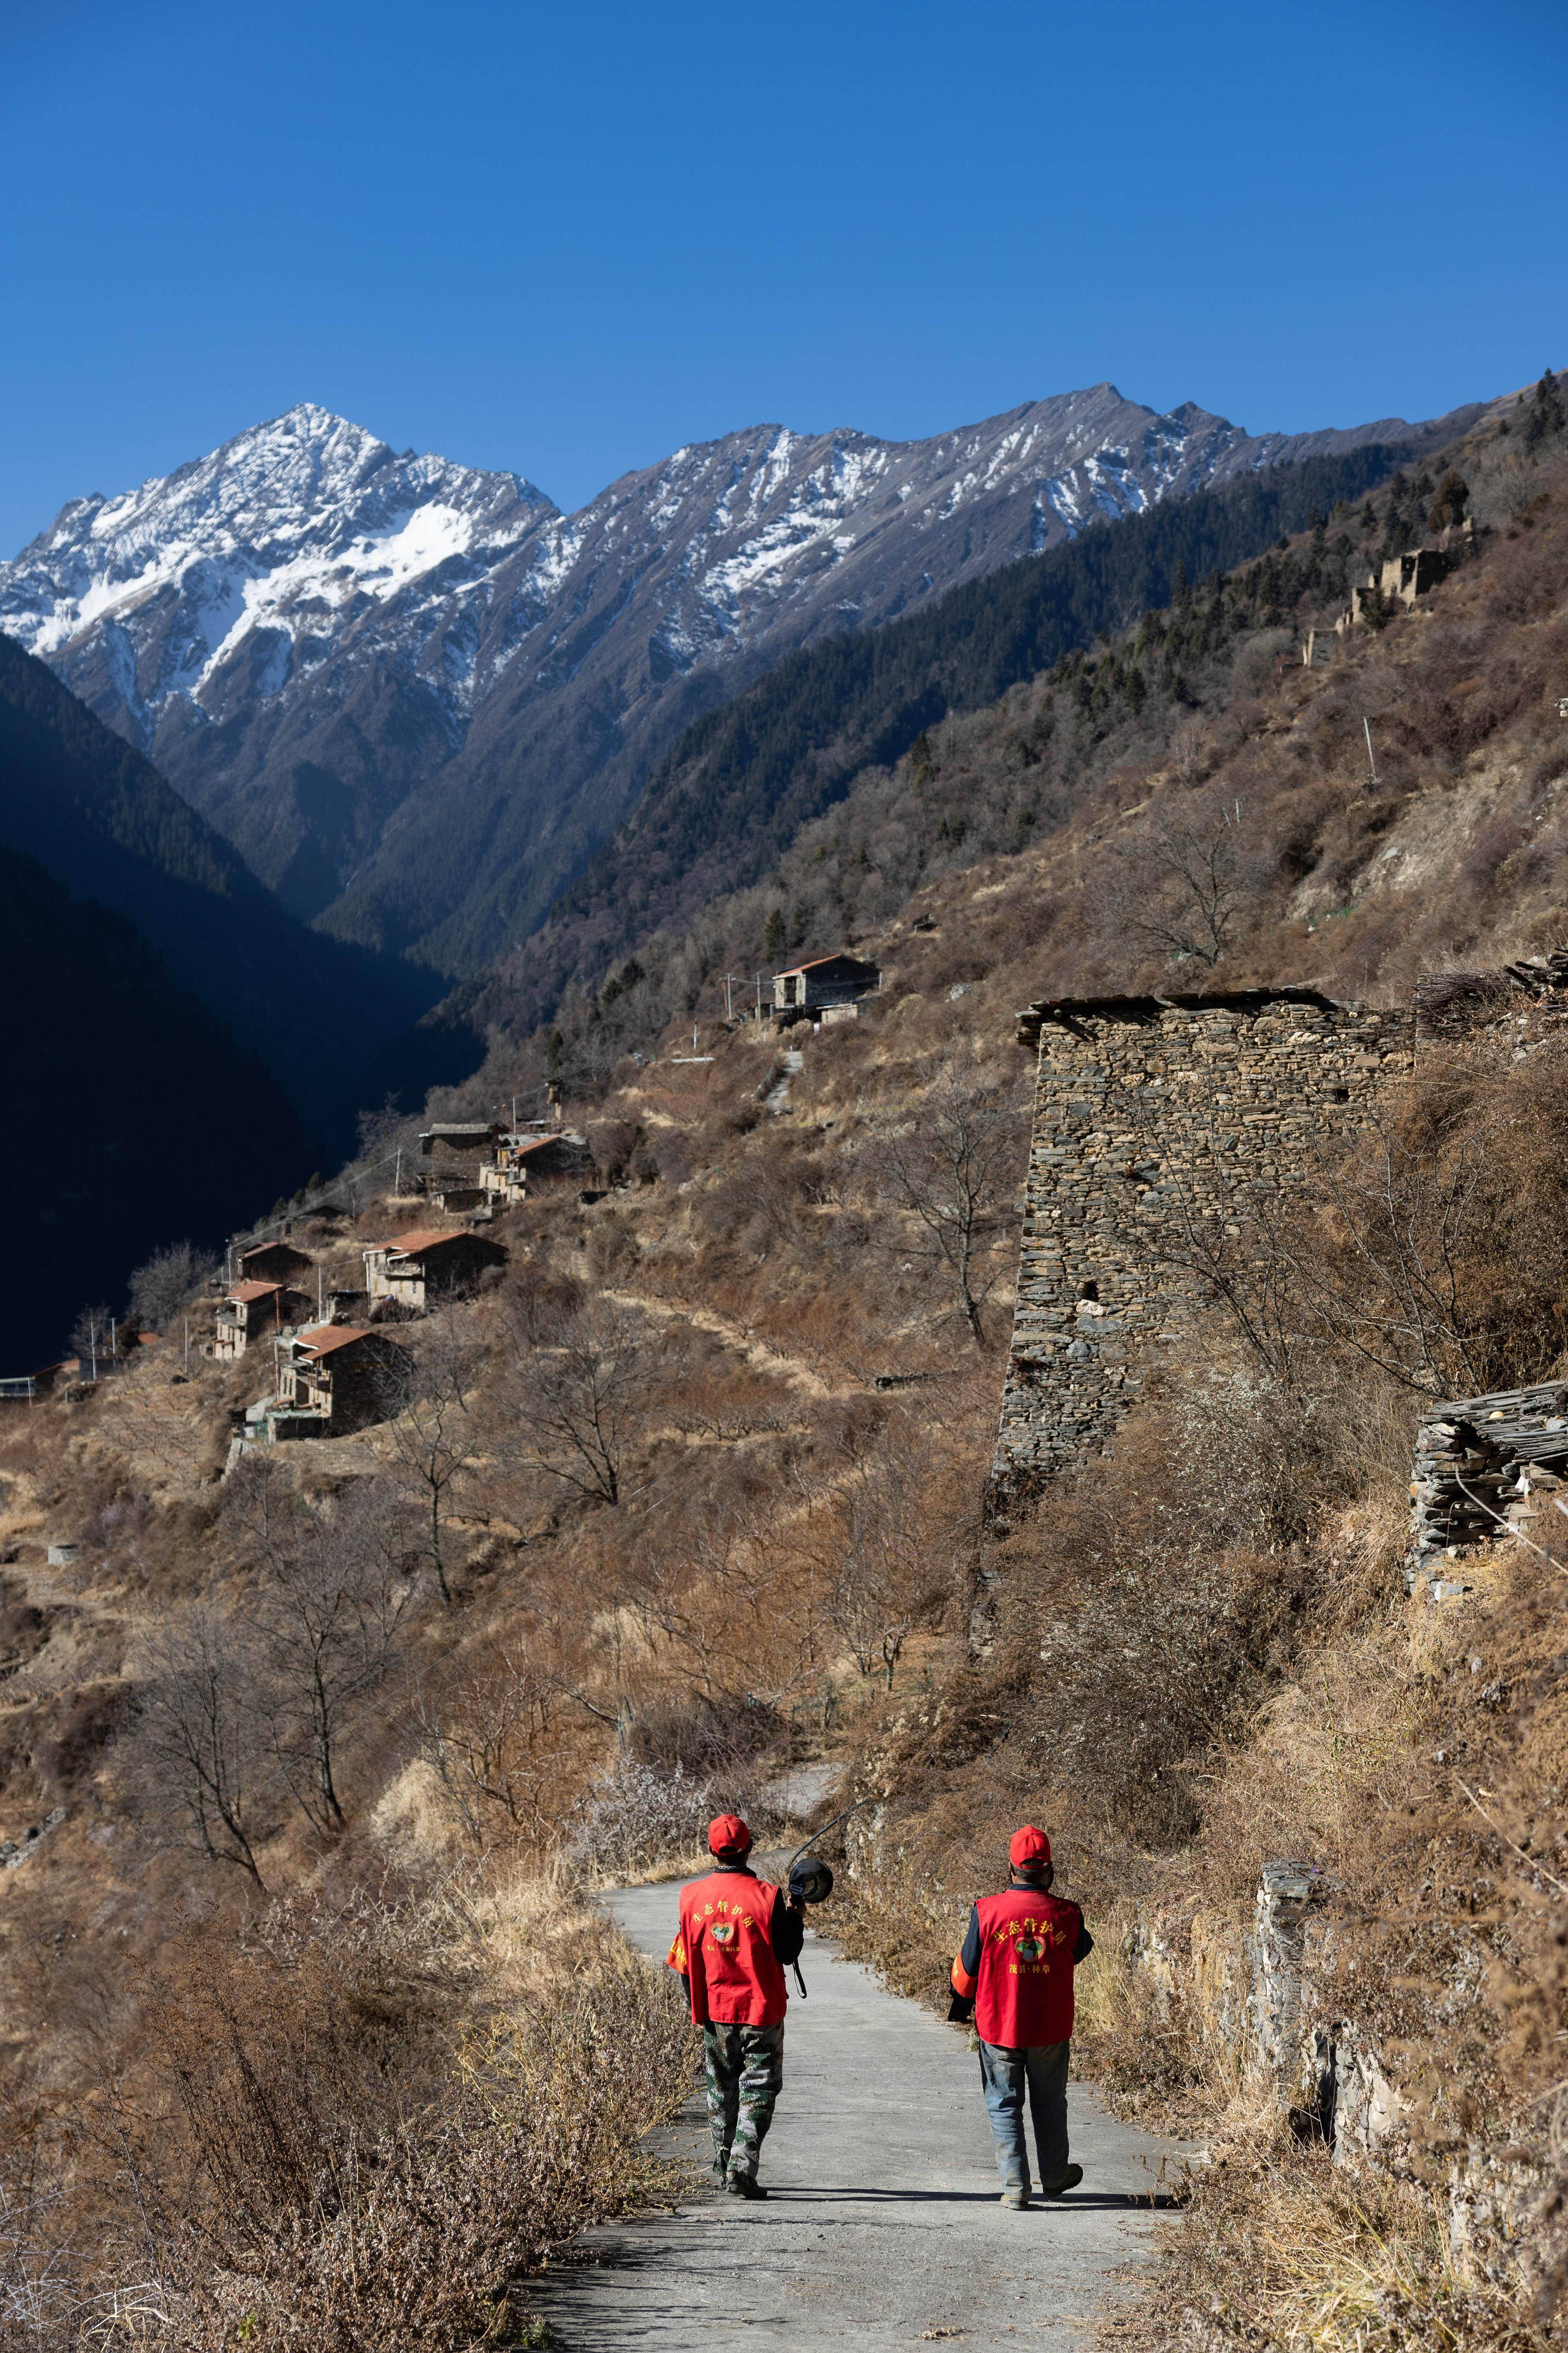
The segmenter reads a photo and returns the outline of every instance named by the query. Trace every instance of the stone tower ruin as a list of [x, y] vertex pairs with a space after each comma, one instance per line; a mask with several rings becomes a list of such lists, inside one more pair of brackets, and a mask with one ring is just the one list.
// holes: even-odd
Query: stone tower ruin
[[1244, 1200], [1302, 1181], [1321, 1146], [1348, 1139], [1366, 1122], [1381, 1088], [1413, 1067], [1417, 1015], [1340, 1003], [1310, 987], [1277, 990], [1043, 1001], [1019, 1014], [1020, 1040], [1037, 1046], [1038, 1064], [1014, 1328], [994, 1468], [1001, 1488], [1026, 1488], [1101, 1448], [1164, 1349], [1181, 1338], [1205, 1287], [1199, 1265]]

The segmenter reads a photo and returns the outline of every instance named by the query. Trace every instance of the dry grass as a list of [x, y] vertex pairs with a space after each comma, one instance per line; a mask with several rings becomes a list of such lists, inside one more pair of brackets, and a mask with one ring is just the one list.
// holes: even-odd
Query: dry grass
[[455, 1881], [423, 1899], [275, 1906], [239, 1938], [209, 1929], [167, 1947], [132, 2013], [98, 2023], [85, 2098], [11, 2112], [4, 2194], [10, 2227], [0, 2284], [0, 2342], [59, 2352], [95, 2339], [106, 2315], [134, 2305], [145, 2339], [191, 2353], [242, 2343], [359, 2353], [391, 2344], [447, 2353], [537, 2341], [527, 2283], [586, 2223], [668, 2189], [668, 2170], [643, 2154], [644, 2136], [679, 2106], [695, 2069], [696, 2037], [671, 1989], [611, 1930], [536, 1881], [495, 1890]]
[[1531, 2316], [1529, 2300], [1459, 2266], [1450, 2247], [1446, 2202], [1431, 2187], [1367, 2167], [1339, 2168], [1322, 2148], [1301, 2147], [1276, 2115], [1258, 2116], [1214, 2147], [1210, 2163], [1193, 2177], [1183, 2229], [1172, 2237], [1158, 2296], [1118, 2313], [1113, 2339], [1148, 2353], [1230, 2353], [1242, 2347], [1291, 2353], [1521, 2353], [1549, 2344]]

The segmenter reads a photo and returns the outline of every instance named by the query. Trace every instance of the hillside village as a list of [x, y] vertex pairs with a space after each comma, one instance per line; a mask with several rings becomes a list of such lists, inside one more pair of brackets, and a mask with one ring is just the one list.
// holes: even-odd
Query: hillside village
[[[978, 714], [947, 720], [804, 831], [776, 871], [662, 935], [527, 1037], [494, 1023], [488, 1063], [232, 1251], [221, 1275], [96, 1379], [79, 1364], [11, 1380], [0, 1403], [0, 1816], [9, 2130], [47, 2190], [28, 2258], [87, 2298], [141, 2275], [135, 2193], [174, 2213], [206, 2110], [170, 2093], [167, 2012], [186, 1998], [218, 2047], [226, 1966], [283, 1988], [290, 1919], [310, 1918], [329, 2019], [383, 2004], [385, 2084], [423, 2086], [417, 2042], [525, 1974], [519, 1926], [553, 1891], [680, 1868], [721, 1798], [770, 1836], [793, 1827], [800, 1784], [879, 1801], [845, 1841], [832, 1933], [905, 1991], [934, 2002], [999, 1831], [1021, 1808], [1049, 1807], [1063, 1880], [1097, 1921], [1080, 2063], [1131, 2111], [1193, 2134], [1210, 2154], [1133, 2340], [1179, 2309], [1203, 2348], [1279, 2341], [1391, 2347], [1548, 2343], [1561, 2280], [1562, 1568], [1553, 1498], [1568, 1470], [1568, 1165], [1563, 1152], [1568, 477], [1560, 424], [1526, 440], [1540, 395], [1501, 406], [1344, 539], [1380, 555], [1345, 609], [1259, 607], [1257, 582], [1215, 580]], [[606, 2155], [598, 2200], [514, 2215], [508, 2327], [523, 2327], [526, 2270], [626, 2191]], [[189, 2274], [231, 2335], [257, 2277], [205, 2208]], [[683, 2047], [628, 1991], [647, 2114]], [[314, 2034], [279, 1991], [247, 2062], [278, 2066]], [[279, 2278], [321, 2326], [310, 2249]], [[612, 1965], [560, 1928], [571, 1983]]]

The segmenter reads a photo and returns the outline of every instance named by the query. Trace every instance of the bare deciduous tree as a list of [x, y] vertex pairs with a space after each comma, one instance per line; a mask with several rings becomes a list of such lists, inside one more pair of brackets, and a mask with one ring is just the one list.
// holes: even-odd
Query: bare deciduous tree
[[898, 1480], [859, 1477], [843, 1499], [841, 1513], [843, 1545], [828, 1589], [828, 1620], [847, 1645], [862, 1675], [868, 1678], [879, 1663], [890, 1693], [896, 1668], [913, 1620], [919, 1554], [906, 1508], [909, 1491]]
[[269, 1750], [302, 1813], [323, 1836], [341, 1831], [346, 1817], [337, 1785], [337, 1758], [345, 1724], [359, 1700], [383, 1680], [395, 1662], [402, 1623], [414, 1586], [403, 1571], [397, 1518], [389, 1497], [367, 1482], [330, 1501], [309, 1500], [282, 1486], [282, 1475], [265, 1461], [253, 1464], [240, 1507], [262, 1583], [255, 1623], [267, 1670], [264, 1710]]
[[909, 1124], [885, 1127], [876, 1136], [863, 1164], [867, 1175], [905, 1216], [883, 1247], [923, 1259], [949, 1281], [977, 1347], [984, 1345], [981, 1310], [1007, 1263], [1003, 1245], [1016, 1230], [1026, 1147], [1024, 1117], [1013, 1092], [980, 1081], [951, 1061], [942, 1066]]
[[1467, 1138], [1423, 1150], [1399, 1139], [1387, 1121], [1376, 1119], [1359, 1151], [1319, 1187], [1322, 1212], [1321, 1240], [1314, 1249], [1303, 1235], [1291, 1250], [1292, 1271], [1306, 1308], [1321, 1330], [1407, 1387], [1430, 1397], [1486, 1388], [1489, 1370], [1475, 1351], [1462, 1271], [1483, 1176], [1482, 1158]]
[[132, 1271], [129, 1288], [129, 1315], [135, 1325], [159, 1333], [219, 1271], [219, 1259], [185, 1240], [166, 1246]]
[[812, 1514], [805, 1542], [820, 1571], [826, 1619], [849, 1651], [862, 1678], [880, 1672], [890, 1693], [901, 1652], [919, 1612], [926, 1582], [926, 1529], [923, 1517], [921, 1469], [910, 1431], [896, 1430], [884, 1433], [875, 1452], [855, 1452], [826, 1494], [810, 1492], [797, 1480]]
[[1234, 943], [1255, 864], [1247, 846], [1242, 810], [1231, 800], [1205, 796], [1157, 814], [1127, 844], [1114, 846], [1115, 863], [1100, 891], [1102, 921], [1127, 929], [1180, 959], [1194, 959], [1212, 970]]
[[489, 1846], [495, 1824], [538, 1844], [552, 1817], [552, 1797], [561, 1782], [551, 1733], [560, 1690], [553, 1677], [539, 1673], [503, 1650], [465, 1666], [439, 1690], [420, 1689], [415, 1709], [421, 1753], [438, 1777], [470, 1841], [480, 1850]]
[[772, 1533], [754, 1506], [742, 1501], [738, 1507], [681, 1514], [679, 1525], [643, 1525], [622, 1590], [622, 1603], [641, 1629], [651, 1653], [676, 1653], [706, 1701], [717, 1699], [732, 1674], [737, 1641], [755, 1641], [761, 1616], [768, 1612], [773, 1586]]
[[143, 1747], [165, 1790], [186, 1817], [199, 1849], [211, 1860], [237, 1865], [259, 1888], [263, 1885], [255, 1853], [258, 1798], [265, 1778], [264, 1712], [247, 1630], [206, 1604], [199, 1604], [155, 1631], [149, 1647], [149, 1674], [142, 1702], [141, 1736]]
[[641, 1419], [653, 1378], [654, 1349], [642, 1320], [611, 1299], [578, 1295], [559, 1304], [537, 1333], [517, 1325], [520, 1354], [510, 1404], [516, 1418], [515, 1445], [523, 1465], [584, 1496], [613, 1505], [620, 1502], [625, 1451]]
[[1256, 1187], [1233, 1204], [1234, 1215], [1226, 1219], [1201, 1210], [1180, 1183], [1167, 1196], [1166, 1215], [1152, 1244], [1161, 1265], [1194, 1280], [1200, 1293], [1226, 1308], [1260, 1365], [1288, 1390], [1295, 1385], [1300, 1346], [1308, 1335], [1292, 1249], [1279, 1204], [1264, 1187]]
[[472, 1408], [482, 1351], [460, 1328], [449, 1307], [422, 1329], [417, 1346], [392, 1382], [386, 1402], [389, 1437], [408, 1488], [416, 1499], [426, 1530], [426, 1553], [443, 1603], [450, 1605], [451, 1596], [446, 1555], [446, 1514], [449, 1502], [470, 1471], [478, 1436]]

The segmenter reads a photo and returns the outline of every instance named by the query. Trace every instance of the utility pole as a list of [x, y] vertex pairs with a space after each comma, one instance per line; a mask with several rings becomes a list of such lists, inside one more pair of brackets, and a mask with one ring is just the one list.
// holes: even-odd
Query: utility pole
[[402, 1147], [400, 1143], [396, 1149], [396, 1162], [395, 1176], [395, 1196], [401, 1198], [401, 1167]]
[[323, 1312], [323, 1270], [318, 1263], [318, 1319], [321, 1318]]
[[184, 1360], [183, 1368], [187, 1378], [189, 1368], [189, 1326], [188, 1314], [183, 1318], [184, 1329]]
[[1375, 760], [1370, 729], [1370, 719], [1363, 716], [1363, 724], [1369, 758], [1370, 779], [1372, 787], [1376, 788], [1379, 782], [1375, 767]]
[[763, 1021], [763, 1006], [762, 976], [760, 972], [756, 975], [756, 1020], [760, 1030]]
[[742, 985], [744, 976], [732, 976], [726, 973], [724, 979], [726, 1004], [726, 1023], [732, 1021], [732, 989], [734, 986]]

